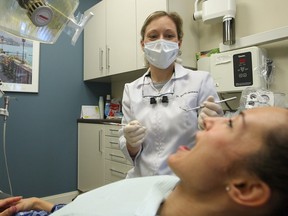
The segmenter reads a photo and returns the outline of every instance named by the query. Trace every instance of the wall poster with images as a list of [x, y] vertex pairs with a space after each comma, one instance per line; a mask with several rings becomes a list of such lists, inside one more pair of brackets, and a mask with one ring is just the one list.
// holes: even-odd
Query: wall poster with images
[[38, 92], [39, 78], [39, 55], [40, 43], [24, 39], [24, 38], [17, 37], [2, 31], [0, 31], [0, 77], [2, 84], [0, 88], [3, 92], [29, 92], [36, 93]]

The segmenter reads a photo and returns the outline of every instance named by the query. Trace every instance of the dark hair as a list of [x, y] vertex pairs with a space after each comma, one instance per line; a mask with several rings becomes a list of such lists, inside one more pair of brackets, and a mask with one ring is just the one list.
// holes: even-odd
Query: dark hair
[[267, 131], [263, 136], [264, 144], [262, 150], [256, 154], [252, 154], [246, 161], [246, 167], [250, 172], [255, 174], [261, 179], [268, 184], [272, 191], [272, 195], [277, 200], [273, 203], [274, 209], [273, 216], [281, 216], [288, 215], [288, 154], [288, 111], [286, 117], [283, 122], [272, 129]]
[[166, 16], [168, 17], [175, 23], [177, 31], [177, 35], [179, 40], [182, 40], [184, 34], [183, 31], [183, 23], [182, 19], [179, 15], [178, 13], [174, 12], [159, 11], [155, 11], [147, 17], [141, 29], [141, 39], [144, 40], [145, 32], [148, 25], [154, 20], [161, 17]]

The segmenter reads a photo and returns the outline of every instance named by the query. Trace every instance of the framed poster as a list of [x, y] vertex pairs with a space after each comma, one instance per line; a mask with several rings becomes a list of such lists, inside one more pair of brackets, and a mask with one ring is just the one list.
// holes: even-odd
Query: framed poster
[[23, 38], [20, 38], [4, 32], [0, 30], [0, 78], [3, 85], [0, 85], [0, 89], [5, 92], [31, 92], [35, 93], [38, 92], [39, 78], [39, 57], [40, 43], [27, 40]]

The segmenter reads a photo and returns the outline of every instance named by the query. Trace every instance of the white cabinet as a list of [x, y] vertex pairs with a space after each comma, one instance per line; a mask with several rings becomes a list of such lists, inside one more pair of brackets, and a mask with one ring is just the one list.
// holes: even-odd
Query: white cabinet
[[136, 0], [101, 0], [106, 2], [106, 37], [107, 51], [108, 75], [111, 75], [125, 72], [135, 70], [136, 66], [136, 27], [135, 8]]
[[86, 13], [93, 12], [94, 15], [88, 23], [84, 29], [84, 54], [83, 58], [84, 66], [84, 80], [89, 80], [97, 77], [101, 77], [106, 75], [106, 67], [105, 63], [106, 55], [106, 34], [105, 27], [106, 29], [105, 15], [106, 17], [105, 8], [105, 4], [103, 0], [86, 12]]
[[78, 123], [78, 190], [83, 191], [88, 191], [95, 188], [102, 186], [109, 183], [117, 181], [125, 178], [127, 173], [132, 167], [132, 166], [121, 151], [118, 144], [119, 136], [118, 132], [121, 127], [120, 126], [99, 124], [93, 123]]
[[85, 192], [90, 190], [104, 185], [104, 159], [105, 155], [103, 151], [104, 145], [103, 143], [104, 139], [104, 130], [102, 126], [98, 124], [86, 123], [78, 123], [78, 190]]
[[120, 180], [125, 178], [127, 174], [128, 171], [133, 167], [130, 162], [126, 158], [122, 152], [119, 147], [119, 132], [118, 132], [120, 128], [119, 126], [111, 126], [105, 128], [105, 180], [105, 184], [106, 184]]
[[84, 80], [88, 80], [124, 72], [135, 70], [136, 66], [136, 31], [135, 4], [135, 0], [103, 0], [84, 13], [88, 13], [91, 11], [94, 15], [87, 25], [84, 30]]

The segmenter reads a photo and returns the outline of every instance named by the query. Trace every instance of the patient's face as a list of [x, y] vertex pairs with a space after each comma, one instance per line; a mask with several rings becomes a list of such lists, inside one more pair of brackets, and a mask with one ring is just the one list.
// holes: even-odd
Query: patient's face
[[174, 172], [182, 179], [183, 184], [186, 184], [194, 190], [196, 189], [203, 194], [203, 192], [218, 188], [223, 190], [229, 179], [227, 171], [235, 160], [244, 159], [247, 155], [255, 152], [259, 150], [263, 144], [262, 139], [264, 133], [270, 128], [277, 124], [277, 119], [281, 119], [281, 115], [275, 118], [275, 114], [272, 109], [261, 108], [259, 109], [248, 110], [230, 120], [225, 118], [207, 118], [206, 123], [206, 129], [197, 133], [196, 138], [196, 145], [191, 150], [179, 149], [178, 152], [170, 156], [168, 160], [169, 165]]

